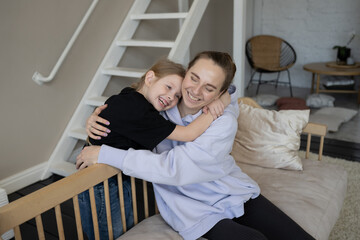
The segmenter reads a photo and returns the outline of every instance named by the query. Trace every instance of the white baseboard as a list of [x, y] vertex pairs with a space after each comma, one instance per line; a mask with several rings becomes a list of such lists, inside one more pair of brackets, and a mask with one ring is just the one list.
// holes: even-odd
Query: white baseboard
[[[44, 171], [47, 166], [48, 162], [44, 162], [21, 172], [11, 176], [2, 180], [0, 180], [0, 188], [1, 188], [5, 189], [6, 193], [10, 194], [29, 185], [41, 180], [42, 175]], [[51, 174], [47, 175], [44, 179], [50, 176]]]

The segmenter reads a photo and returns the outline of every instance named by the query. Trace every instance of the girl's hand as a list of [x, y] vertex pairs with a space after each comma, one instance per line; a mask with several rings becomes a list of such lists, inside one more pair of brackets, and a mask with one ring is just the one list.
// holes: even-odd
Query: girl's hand
[[89, 147], [85, 147], [77, 157], [76, 164], [76, 169], [78, 169], [80, 170], [85, 168], [91, 165], [98, 163], [98, 157], [101, 146], [90, 146]]
[[86, 126], [86, 131], [89, 137], [93, 139], [97, 139], [98, 140], [102, 138], [99, 136], [104, 136], [105, 138], [109, 132], [110, 134], [110, 130], [107, 128], [99, 124], [99, 122], [105, 124], [105, 125], [109, 125], [110, 124], [107, 120], [102, 118], [98, 116], [107, 106], [107, 104], [97, 107], [90, 117], [87, 119]]
[[221, 116], [223, 114], [224, 110], [225, 107], [223, 103], [220, 99], [217, 99], [215, 100], [203, 108], [203, 112], [206, 113], [210, 112], [214, 120]]
[[209, 110], [212, 115], [214, 120], [221, 116], [223, 114], [224, 110], [231, 102], [231, 97], [227, 90], [219, 97], [221, 98], [214, 100], [214, 101], [203, 108], [203, 112], [207, 114]]

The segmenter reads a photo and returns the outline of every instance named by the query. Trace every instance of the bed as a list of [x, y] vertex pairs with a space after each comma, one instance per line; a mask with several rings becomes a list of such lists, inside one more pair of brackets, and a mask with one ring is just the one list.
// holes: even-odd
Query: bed
[[[311, 137], [315, 135], [320, 136], [320, 142], [318, 156], [318, 161], [303, 159], [304, 171], [292, 171], [280, 169], [271, 169], [247, 164], [239, 163], [240, 167], [255, 180], [259, 183], [263, 194], [284, 211], [306, 230], [317, 239], [327, 239], [339, 215], [346, 192], [347, 181], [346, 173], [343, 169], [321, 162], [324, 139], [327, 130], [325, 125], [308, 123], [302, 132], [308, 135], [305, 158], [307, 158], [310, 151]], [[120, 170], [103, 164], [96, 164], [51, 184], [0, 208], [0, 236], [10, 229], [14, 229], [15, 239], [21, 239], [20, 225], [29, 220], [35, 218], [39, 239], [45, 239], [44, 231], [41, 214], [51, 209], [55, 210], [59, 239], [65, 239], [64, 230], [62, 221], [60, 204], [70, 199], [73, 201], [78, 239], [84, 239], [81, 223], [77, 194], [89, 189], [92, 208], [92, 214], [96, 239], [100, 239], [97, 227], [97, 218], [95, 208], [93, 187], [100, 182], [104, 182], [108, 221], [110, 236], [112, 231], [109, 203], [108, 184], [108, 179], [117, 175], [118, 181], [122, 182], [122, 174]], [[119, 239], [183, 239], [168, 226], [158, 213], [155, 202], [149, 199], [149, 183], [140, 179], [131, 178], [132, 187], [133, 207], [135, 226], [127, 232], [124, 225], [125, 234]], [[260, 108], [255, 102], [248, 98], [240, 98], [244, 103], [253, 107]], [[120, 207], [124, 213], [122, 184], [119, 184]], [[288, 191], [298, 188], [303, 190], [295, 194], [286, 195]], [[326, 186], [332, 186], [336, 184], [335, 189], [327, 190]], [[140, 213], [145, 219], [139, 219], [139, 208], [144, 212]], [[282, 186], [283, 197], [278, 190]], [[139, 204], [139, 192], [142, 197]], [[124, 223], [125, 215], [121, 215]], [[290, 190], [286, 190], [287, 184]], [[153, 212], [148, 209], [155, 209]]]

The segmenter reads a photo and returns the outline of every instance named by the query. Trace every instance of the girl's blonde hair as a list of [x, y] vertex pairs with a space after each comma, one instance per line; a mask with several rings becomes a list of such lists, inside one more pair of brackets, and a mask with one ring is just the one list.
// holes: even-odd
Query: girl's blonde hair
[[140, 79], [140, 81], [131, 85], [131, 87], [137, 90], [139, 90], [143, 87], [145, 80], [145, 76], [148, 71], [152, 71], [154, 72], [157, 79], [159, 79], [165, 77], [169, 75], [177, 75], [183, 78], [185, 77], [186, 72], [183, 66], [168, 59], [163, 58], [159, 60], [149, 69], [147, 71]]

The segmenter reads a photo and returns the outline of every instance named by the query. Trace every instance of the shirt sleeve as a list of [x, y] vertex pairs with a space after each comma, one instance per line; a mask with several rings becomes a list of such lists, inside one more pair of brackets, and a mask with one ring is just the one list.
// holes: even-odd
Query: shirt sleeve
[[219, 118], [213, 122], [211, 126], [199, 137], [195, 141], [176, 146], [172, 149], [159, 154], [144, 150], [136, 150], [130, 149], [127, 151], [116, 149], [106, 146], [102, 146], [99, 155], [99, 163], [109, 164], [122, 170], [124, 174], [132, 176], [156, 183], [171, 185], [183, 185], [202, 182], [215, 180], [228, 174], [233, 168], [235, 164], [233, 159], [230, 155], [237, 127], [237, 123], [238, 107], [236, 98], [226, 109], [224, 114]]

